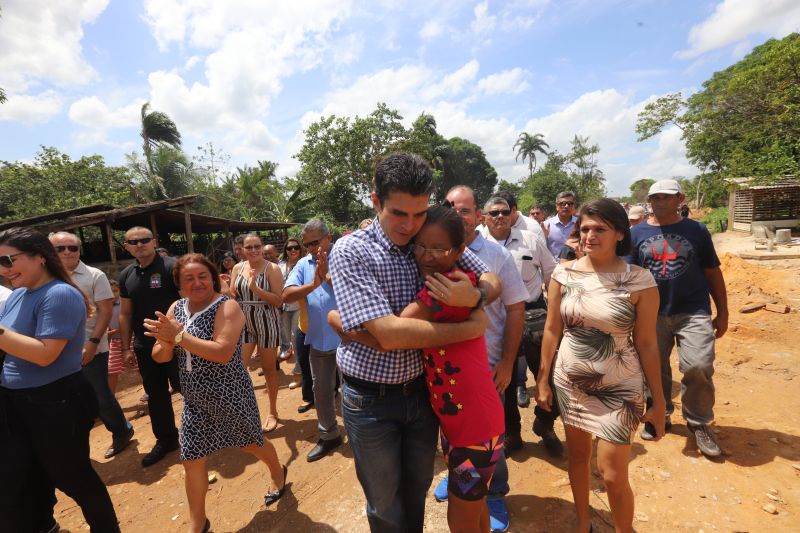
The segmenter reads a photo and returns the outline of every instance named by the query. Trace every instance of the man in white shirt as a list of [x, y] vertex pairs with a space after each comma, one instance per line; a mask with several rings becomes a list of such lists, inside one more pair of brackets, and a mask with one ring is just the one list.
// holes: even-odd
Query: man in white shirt
[[126, 418], [108, 383], [108, 341], [106, 332], [112, 315], [114, 296], [109, 282], [105, 274], [98, 269], [85, 265], [80, 259], [81, 242], [77, 235], [65, 231], [50, 234], [49, 238], [70, 278], [88, 298], [95, 307], [95, 314], [86, 320], [86, 340], [83, 350], [83, 373], [94, 389], [99, 403], [99, 415], [105, 426], [112, 434], [112, 445], [105, 451], [104, 458], [109, 458], [119, 453], [129, 445], [134, 433], [134, 429]]
[[[522, 231], [511, 226], [511, 217], [512, 211], [504, 198], [495, 196], [486, 203], [484, 211], [488, 231], [487, 240], [498, 243], [511, 253], [528, 291], [528, 297], [525, 304], [526, 318], [524, 340], [517, 356], [525, 358], [528, 366], [536, 376], [541, 355], [541, 334], [543, 330], [546, 311], [543, 288], [549, 284], [551, 274], [557, 264], [541, 238], [537, 238], [528, 231]], [[555, 409], [549, 412], [536, 406], [533, 432], [542, 437], [545, 447], [552, 456], [560, 456], [563, 451], [563, 446], [553, 430], [553, 426], [557, 413]], [[507, 434], [521, 433], [521, 425], [517, 399], [508, 394], [505, 402]], [[515, 372], [515, 385], [519, 386], [521, 381]], [[526, 398], [528, 389], [524, 389]]]

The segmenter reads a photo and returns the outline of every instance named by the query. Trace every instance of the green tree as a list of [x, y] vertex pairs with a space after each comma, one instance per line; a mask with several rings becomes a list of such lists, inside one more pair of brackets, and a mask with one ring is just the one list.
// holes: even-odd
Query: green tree
[[447, 191], [455, 185], [467, 185], [473, 189], [478, 200], [483, 201], [489, 197], [497, 184], [497, 172], [488, 161], [481, 147], [463, 138], [456, 137], [446, 140], [446, 144], [440, 147], [437, 152], [437, 164], [441, 165], [442, 172], [435, 177], [433, 199], [440, 202], [445, 199]]
[[529, 168], [529, 176], [532, 176], [536, 165], [536, 153], [538, 152], [543, 155], [547, 155], [547, 149], [549, 146], [544, 140], [543, 134], [537, 133], [532, 136], [526, 132], [521, 132], [513, 148], [517, 154], [515, 160], [522, 158], [523, 162], [527, 159]]
[[383, 155], [397, 148], [407, 137], [408, 133], [401, 123], [402, 118], [397, 111], [390, 109], [381, 102], [369, 116], [352, 119], [334, 116], [323, 117], [305, 130], [305, 143], [295, 157], [302, 165], [298, 177], [309, 191], [313, 191], [313, 201], [310, 207], [315, 213], [329, 216], [331, 220], [339, 222], [355, 221], [367, 215], [371, 210], [367, 202], [376, 162]]
[[578, 191], [577, 182], [568, 170], [568, 158], [556, 151], [548, 153], [548, 158], [544, 165], [524, 182], [524, 191], [529, 194], [532, 200], [531, 204], [541, 204], [552, 206], [558, 193], [564, 191], [571, 190], [579, 194], [580, 201], [584, 201]]
[[141, 126], [140, 135], [143, 140], [143, 152], [146, 162], [150, 165], [153, 155], [153, 151], [161, 146], [165, 146], [177, 149], [181, 149], [181, 137], [176, 125], [167, 114], [159, 111], [149, 111], [150, 105], [147, 101], [141, 108]]
[[125, 206], [134, 204], [130, 172], [126, 167], [108, 167], [100, 155], [85, 156], [74, 161], [67, 155], [52, 147], [42, 147], [32, 162], [0, 162], [0, 220], [13, 220], [96, 204], [106, 204], [116, 206]]
[[597, 159], [600, 149], [597, 144], [589, 145], [589, 137], [582, 137], [576, 134], [571, 142], [571, 150], [566, 157], [572, 168], [573, 177], [577, 183], [577, 191], [582, 201], [587, 201], [591, 199], [605, 196], [606, 192], [604, 183], [605, 179], [603, 173], [598, 166]]
[[645, 203], [648, 195], [649, 189], [656, 180], [648, 178], [644, 178], [636, 181], [630, 185], [629, 189], [631, 193], [630, 199], [632, 203]]
[[744, 58], [727, 69], [715, 73], [703, 85], [703, 90], [684, 100], [679, 93], [667, 95], [646, 106], [638, 118], [636, 130], [641, 141], [659, 133], [670, 124], [679, 126], [686, 145], [688, 159], [704, 173], [719, 174], [723, 177], [751, 176], [769, 181], [787, 174], [800, 175], [800, 49], [800, 34], [794, 33], [780, 40], [772, 39], [755, 48]]

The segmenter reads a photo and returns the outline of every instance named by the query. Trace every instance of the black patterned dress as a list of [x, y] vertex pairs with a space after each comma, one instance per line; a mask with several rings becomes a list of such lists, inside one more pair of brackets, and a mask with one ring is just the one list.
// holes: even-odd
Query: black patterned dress
[[[181, 387], [184, 400], [179, 438], [180, 442], [181, 460], [197, 460], [223, 448], [240, 448], [251, 444], [264, 445], [260, 417], [251, 379], [240, 357], [241, 339], [228, 363], [217, 363], [192, 355], [182, 348], [178, 350]], [[174, 313], [177, 321], [184, 325], [186, 333], [200, 339], [212, 340], [215, 318], [220, 305], [229, 298], [223, 296], [195, 316], [189, 315], [185, 297], [176, 303]]]

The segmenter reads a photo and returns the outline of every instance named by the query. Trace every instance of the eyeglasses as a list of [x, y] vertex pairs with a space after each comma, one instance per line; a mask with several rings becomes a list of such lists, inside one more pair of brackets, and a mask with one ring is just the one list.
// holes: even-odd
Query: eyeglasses
[[442, 258], [449, 253], [450, 250], [430, 248], [426, 248], [420, 245], [414, 244], [411, 245], [411, 249], [414, 254], [418, 256], [423, 256], [426, 254], [430, 254], [434, 259], [438, 259]]
[[563, 202], [559, 202], [556, 204], [560, 207], [563, 207], [574, 206], [576, 202], [572, 201], [565, 201]]
[[132, 246], [135, 246], [139, 244], [145, 245], [153, 241], [153, 237], [145, 237], [147, 238], [131, 239], [126, 239], [125, 243]]
[[290, 245], [285, 248], [286, 251], [297, 251], [301, 250], [301, 247], [298, 245]]
[[502, 214], [502, 215], [506, 217], [510, 216], [511, 212], [511, 209], [504, 209], [500, 210], [492, 210], [487, 212], [487, 213], [490, 217], [495, 218]]
[[317, 240], [310, 241], [308, 242], [304, 242], [303, 245], [304, 246], [307, 248], [311, 247], [315, 247], [319, 245], [321, 241], [321, 239], [317, 239]]
[[244, 246], [243, 248], [248, 251], [259, 250], [263, 247], [260, 245], [250, 245], [248, 246]]
[[76, 245], [61, 245], [59, 246], [54, 246], [54, 248], [57, 253], [61, 253], [67, 250], [71, 252], [77, 252], [80, 250], [80, 246]]
[[18, 253], [0, 256], [0, 267], [7, 268], [11, 268], [15, 261], [15, 257], [23, 254], [26, 252], [18, 252]]

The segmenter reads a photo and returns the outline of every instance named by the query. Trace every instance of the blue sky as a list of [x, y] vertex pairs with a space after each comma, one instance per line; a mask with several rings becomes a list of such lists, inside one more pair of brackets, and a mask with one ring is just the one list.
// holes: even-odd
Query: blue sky
[[767, 39], [800, 30], [800, 3], [795, 0], [650, 1], [556, 0], [463, 1], [325, 0], [312, 1], [116, 0], [0, 0], [0, 83], [10, 100], [0, 107], [0, 160], [32, 160], [40, 145], [54, 146], [74, 157], [99, 153], [111, 164], [124, 164], [125, 154], [142, 148], [138, 130], [140, 107], [145, 102], [173, 117], [184, 137], [184, 150], [192, 157], [198, 145], [210, 142], [231, 156], [231, 167], [269, 159], [280, 163], [278, 175], [293, 175], [299, 168], [293, 157], [303, 143], [303, 129], [322, 115], [365, 115], [381, 100], [402, 113], [408, 126], [422, 111], [433, 114], [443, 135], [464, 137], [482, 146], [501, 178], [515, 182], [526, 175], [526, 166], [516, 161], [512, 147], [520, 132], [542, 133], [551, 147], [566, 152], [575, 133], [586, 136], [600, 147], [599, 163], [611, 194], [624, 194], [635, 179], [694, 175], [697, 171], [687, 162], [679, 130], [673, 127], [645, 143], [636, 143], [635, 117], [646, 103], [668, 92], [696, 92], [713, 73], [734, 63]]

